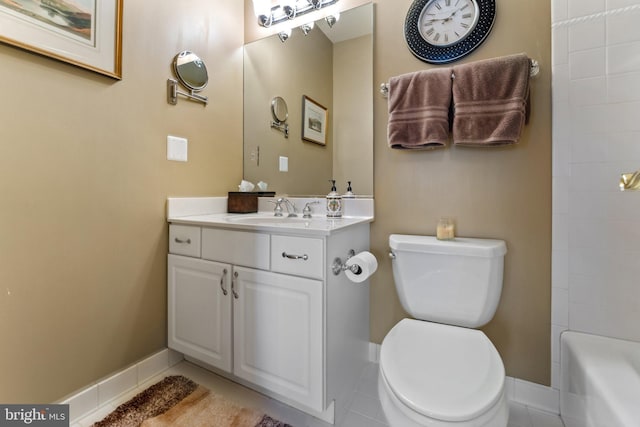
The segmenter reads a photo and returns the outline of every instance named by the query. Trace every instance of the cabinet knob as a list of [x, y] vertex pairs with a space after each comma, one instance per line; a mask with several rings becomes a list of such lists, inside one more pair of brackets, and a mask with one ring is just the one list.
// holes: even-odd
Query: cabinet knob
[[188, 238], [185, 240], [181, 239], [177, 237], [174, 239], [176, 243], [183, 244], [191, 244], [191, 240], [192, 239]]

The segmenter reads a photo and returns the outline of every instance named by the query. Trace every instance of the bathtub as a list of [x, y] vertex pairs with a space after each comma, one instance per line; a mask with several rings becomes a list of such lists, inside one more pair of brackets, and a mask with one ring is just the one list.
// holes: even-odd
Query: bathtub
[[566, 427], [640, 427], [640, 343], [570, 331], [566, 331], [561, 336], [561, 366], [562, 378], [560, 398], [561, 417]]

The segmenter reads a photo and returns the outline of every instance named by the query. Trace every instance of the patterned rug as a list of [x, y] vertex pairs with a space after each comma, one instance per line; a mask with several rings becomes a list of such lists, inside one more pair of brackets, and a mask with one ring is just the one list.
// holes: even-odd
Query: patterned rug
[[101, 421], [94, 423], [92, 427], [167, 427], [171, 426], [200, 427], [292, 427], [254, 410], [241, 407], [208, 390], [183, 376], [169, 376], [138, 394], [127, 402], [121, 405]]

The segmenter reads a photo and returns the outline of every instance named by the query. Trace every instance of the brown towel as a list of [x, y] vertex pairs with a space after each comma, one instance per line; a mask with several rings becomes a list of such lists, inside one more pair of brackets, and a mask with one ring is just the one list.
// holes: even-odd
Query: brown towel
[[449, 133], [449, 112], [451, 101], [451, 68], [441, 68], [421, 71], [397, 76], [390, 79], [388, 105], [389, 111], [388, 134], [388, 142], [391, 148], [418, 149], [443, 147], [447, 144]]
[[457, 145], [482, 146], [497, 146], [517, 143], [526, 120], [529, 91], [529, 83], [530, 61], [524, 53], [515, 55], [465, 64], [453, 67], [454, 78], [453, 87], [454, 118], [453, 123], [453, 143]]

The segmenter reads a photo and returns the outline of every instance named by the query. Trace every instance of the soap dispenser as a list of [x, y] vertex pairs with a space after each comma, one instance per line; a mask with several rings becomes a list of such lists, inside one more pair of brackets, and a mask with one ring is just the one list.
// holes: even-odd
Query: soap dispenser
[[342, 215], [342, 197], [337, 191], [335, 183], [335, 180], [329, 180], [332, 184], [331, 190], [329, 194], [327, 194], [326, 198], [327, 206], [326, 204], [327, 216], [329, 218], [340, 218]]
[[355, 197], [355, 193], [354, 195], [351, 184], [351, 181], [347, 181], [348, 184], [346, 193], [343, 196], [343, 198], [353, 198]]

